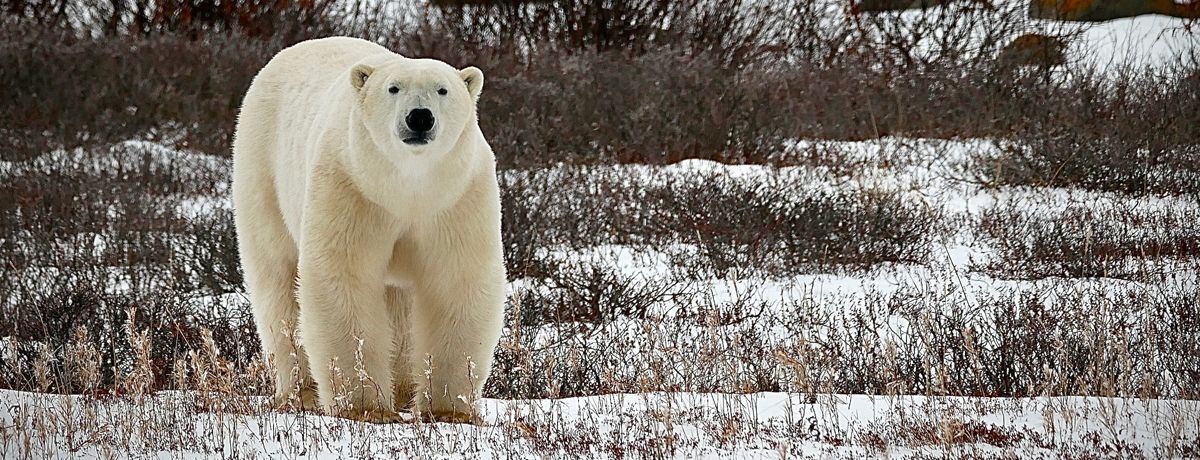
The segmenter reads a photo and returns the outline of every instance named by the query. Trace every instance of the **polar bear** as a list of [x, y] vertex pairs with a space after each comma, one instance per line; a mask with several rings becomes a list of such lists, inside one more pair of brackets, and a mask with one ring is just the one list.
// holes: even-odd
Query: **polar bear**
[[329, 414], [374, 422], [397, 421], [403, 408], [436, 420], [476, 421], [474, 404], [489, 373], [502, 326], [505, 277], [500, 230], [500, 204], [494, 156], [477, 123], [476, 103], [483, 85], [483, 73], [473, 66], [460, 70], [438, 60], [405, 58], [371, 42], [344, 36], [302, 42], [280, 52], [258, 73], [244, 97], [233, 144], [234, 165], [232, 191], [239, 248], [248, 292], [265, 356], [275, 367], [275, 403], [284, 404], [295, 396]]

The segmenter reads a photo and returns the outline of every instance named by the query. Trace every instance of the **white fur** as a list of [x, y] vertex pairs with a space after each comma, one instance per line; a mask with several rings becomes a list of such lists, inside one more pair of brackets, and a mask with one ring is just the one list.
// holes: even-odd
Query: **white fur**
[[[244, 99], [235, 137], [233, 195], [239, 244], [248, 289], [265, 355], [276, 367], [276, 398], [281, 404], [298, 387], [303, 395], [315, 385], [321, 408], [332, 414], [382, 421], [394, 419], [395, 410], [410, 406], [439, 418], [469, 418], [488, 374], [502, 325], [505, 276], [500, 235], [500, 208], [494, 156], [478, 126], [475, 106], [484, 78], [476, 68], [458, 70], [438, 60], [405, 58], [364, 40], [337, 37], [303, 42], [279, 52], [256, 76]], [[436, 118], [432, 142], [414, 147], [401, 141], [405, 115], [418, 106], [430, 109]], [[337, 364], [348, 400], [336, 400], [331, 361]], [[355, 369], [359, 339], [365, 381]], [[297, 351], [287, 336], [298, 326]]]

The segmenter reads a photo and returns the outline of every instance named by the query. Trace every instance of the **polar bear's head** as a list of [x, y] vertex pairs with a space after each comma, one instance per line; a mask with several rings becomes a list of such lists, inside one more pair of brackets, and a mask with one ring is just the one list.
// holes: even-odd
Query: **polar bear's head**
[[350, 82], [357, 95], [357, 106], [354, 111], [355, 123], [361, 123], [369, 133], [374, 143], [386, 152], [409, 152], [416, 154], [447, 152], [454, 147], [467, 128], [477, 123], [475, 104], [482, 89], [483, 75], [479, 69], [471, 67], [459, 70], [441, 61], [428, 59], [390, 58], [385, 60], [367, 61], [355, 65], [350, 71]]

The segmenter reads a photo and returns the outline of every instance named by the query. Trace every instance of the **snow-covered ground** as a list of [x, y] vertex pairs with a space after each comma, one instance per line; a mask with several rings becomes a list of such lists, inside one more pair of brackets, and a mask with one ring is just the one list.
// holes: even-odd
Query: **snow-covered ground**
[[263, 409], [261, 400], [237, 398], [204, 400], [197, 394], [163, 393], [149, 400], [99, 402], [79, 397], [0, 391], [1, 457], [8, 459], [97, 458], [448, 458], [479, 459], [528, 458], [1052, 458], [1178, 458], [1200, 454], [1200, 402], [1078, 397], [1049, 397], [1024, 399], [914, 396], [807, 395], [778, 393], [732, 394], [669, 393], [621, 394], [553, 400], [482, 400], [483, 424], [477, 425], [417, 423], [371, 425], [311, 414], [281, 413]]

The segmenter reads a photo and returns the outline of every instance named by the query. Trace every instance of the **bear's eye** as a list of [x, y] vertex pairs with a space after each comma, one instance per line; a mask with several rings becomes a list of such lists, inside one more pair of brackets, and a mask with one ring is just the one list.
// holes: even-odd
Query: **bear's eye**
[[448, 94], [448, 90], [445, 88], [441, 88], [437, 90], [437, 94], [445, 96], [444, 95]]
[[392, 86], [387, 90], [392, 94], [396, 94], [401, 90], [396, 86]]

